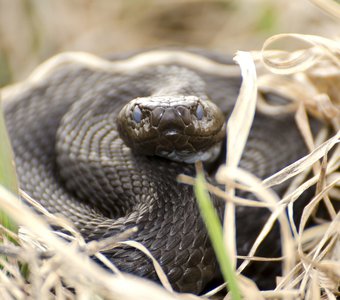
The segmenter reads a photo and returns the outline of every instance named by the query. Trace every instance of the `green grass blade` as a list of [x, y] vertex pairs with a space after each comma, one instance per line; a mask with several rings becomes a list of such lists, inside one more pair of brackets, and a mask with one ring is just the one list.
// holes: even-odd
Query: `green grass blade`
[[[1, 98], [0, 101], [0, 184], [2, 185], [12, 192], [16, 194], [18, 193], [18, 183], [15, 169], [14, 164], [14, 159], [8, 136], [5, 125], [4, 117], [1, 104]], [[13, 221], [4, 213], [0, 210], [0, 223], [5, 227], [14, 232], [17, 232], [17, 227]]]
[[194, 187], [195, 194], [198, 202], [201, 214], [207, 228], [217, 259], [219, 263], [222, 274], [229, 290], [231, 294], [233, 300], [240, 300], [241, 298], [240, 290], [239, 290], [237, 282], [236, 275], [232, 267], [231, 261], [224, 245], [223, 240], [222, 227], [219, 218], [215, 209], [211, 201], [210, 197], [206, 188], [206, 182], [204, 176], [202, 172], [198, 172], [197, 175]]

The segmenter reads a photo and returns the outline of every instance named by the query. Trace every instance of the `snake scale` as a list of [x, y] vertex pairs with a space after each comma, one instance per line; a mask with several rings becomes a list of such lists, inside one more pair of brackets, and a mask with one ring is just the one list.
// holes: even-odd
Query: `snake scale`
[[[198, 209], [192, 186], [176, 182], [179, 174], [195, 176], [194, 164], [170, 160], [164, 157], [145, 155], [126, 146], [117, 131], [116, 119], [120, 111], [130, 100], [159, 93], [171, 99], [174, 95], [186, 95], [209, 99], [220, 107], [227, 119], [236, 101], [241, 81], [239, 77], [226, 77], [205, 72], [204, 69], [175, 62], [128, 70], [113, 74], [89, 68], [76, 63], [59, 67], [40, 81], [5, 103], [5, 118], [15, 155], [16, 166], [20, 182], [20, 187], [52, 213], [60, 213], [73, 222], [87, 240], [102, 239], [137, 225], [138, 231], [130, 238], [143, 244], [160, 263], [175, 290], [187, 292], [200, 293], [212, 282], [220, 277], [218, 265]], [[261, 178], [269, 176], [305, 154], [306, 149], [300, 137], [292, 115], [270, 117], [257, 112], [240, 166]], [[237, 221], [237, 247], [239, 255], [246, 255], [269, 214], [265, 209], [238, 206], [236, 211]], [[127, 245], [104, 252], [106, 256], [122, 271], [157, 280], [152, 264], [145, 254]], [[197, 51], [193, 54], [223, 65], [231, 64], [230, 58], [204, 51]], [[279, 248], [279, 238], [277, 232], [270, 237], [269, 245], [263, 247], [263, 253], [272, 253]], [[222, 148], [220, 156], [210, 169], [210, 181], [215, 183], [213, 173], [226, 155]], [[224, 201], [213, 196], [213, 202], [219, 215], [223, 219]], [[254, 276], [266, 276], [260, 268], [251, 271]], [[112, 59], [117, 60], [133, 58], [133, 54]], [[136, 119], [141, 117], [137, 108]]]

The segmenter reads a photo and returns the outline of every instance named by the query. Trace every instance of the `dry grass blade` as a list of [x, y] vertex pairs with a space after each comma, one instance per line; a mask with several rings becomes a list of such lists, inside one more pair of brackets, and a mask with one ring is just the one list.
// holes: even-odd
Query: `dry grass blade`
[[316, 5], [322, 9], [330, 15], [335, 17], [336, 19], [340, 19], [340, 5], [338, 1], [330, 0], [309, 0], [312, 2]]
[[112, 73], [121, 73], [138, 70], [150, 66], [161, 64], [180, 64], [191, 68], [197, 70], [226, 77], [236, 77], [240, 75], [239, 68], [233, 65], [222, 64], [196, 54], [172, 50], [156, 50], [146, 52], [139, 54], [125, 60], [114, 61], [110, 61], [92, 54], [83, 52], [65, 52], [54, 56], [45, 62], [38, 66], [26, 80], [22, 82], [2, 89], [3, 98], [8, 100], [14, 95], [32, 87], [42, 81], [58, 68], [64, 65], [75, 64], [94, 70]]
[[65, 230], [78, 240], [81, 246], [85, 246], [85, 242], [81, 235], [79, 233], [75, 228], [73, 224], [62, 216], [56, 216], [50, 213], [40, 204], [31, 197], [25, 192], [23, 190], [19, 190], [19, 195], [31, 206], [38, 212], [42, 213], [51, 225], [55, 225], [59, 226]]
[[[340, 46], [338, 42], [318, 36], [298, 34], [278, 34], [267, 39], [263, 45], [262, 50], [262, 57], [264, 65], [273, 73], [284, 75], [292, 74], [298, 72], [304, 71], [310, 68], [320, 61], [320, 57], [328, 57], [335, 65], [339, 67], [340, 63], [339, 59], [340, 55]], [[283, 39], [287, 39], [288, 38], [296, 39], [303, 41], [312, 46], [312, 47], [302, 50], [289, 53], [284, 51], [269, 51], [267, 50], [273, 43]]]
[[227, 134], [228, 138], [227, 145], [227, 158], [226, 163], [228, 167], [236, 167], [239, 162], [247, 140], [254, 117], [256, 105], [257, 92], [256, 75], [256, 70], [251, 54], [244, 52], [238, 51], [234, 59], [240, 66], [243, 81], [238, 99], [230, 116], [227, 123]]
[[[243, 198], [236, 196], [231, 196], [227, 194], [223, 190], [218, 187], [208, 183], [206, 185], [207, 189], [210, 193], [214, 194], [219, 197], [229, 202], [233, 202], [236, 205], [248, 206], [253, 207], [265, 207], [263, 208], [275, 207], [275, 204], [264, 203], [253, 200]], [[177, 181], [190, 185], [194, 185], [196, 180], [192, 177], [182, 174], [177, 177]], [[247, 190], [250, 191], [249, 187], [244, 185], [240, 185], [239, 183], [235, 184], [235, 188], [239, 188], [243, 190]], [[222, 177], [221, 180], [225, 180]]]
[[125, 242], [120, 242], [120, 244], [127, 245], [136, 249], [142, 252], [143, 253], [152, 260], [153, 265], [158, 277], [160, 281], [166, 290], [167, 289], [169, 292], [173, 292], [173, 289], [166, 275], [161, 266], [148, 249], [140, 243], [135, 241], [123, 241]]
[[[251, 280], [243, 276], [238, 276], [238, 283], [243, 296], [243, 299], [252, 300], [263, 300], [265, 299], [254, 282]], [[230, 298], [228, 294], [224, 299], [224, 300], [228, 300], [232, 298], [231, 297]]]
[[328, 153], [336, 144], [340, 142], [340, 131], [330, 139], [318, 147], [308, 155], [302, 158], [273, 175], [263, 181], [264, 187], [271, 187], [281, 183], [298, 174], [313, 164]]
[[[257, 89], [256, 80], [256, 69], [252, 58], [249, 53], [238, 51], [234, 59], [240, 66], [243, 80], [239, 96], [232, 113], [227, 123], [227, 134], [228, 138], [227, 143], [227, 154], [226, 163], [228, 167], [236, 167], [238, 164], [245, 146], [255, 113]], [[236, 241], [235, 237], [236, 233], [235, 228], [235, 207], [233, 202], [227, 202], [225, 210], [225, 214], [223, 228], [226, 247], [229, 254], [234, 260], [233, 262], [236, 266]], [[232, 197], [234, 196], [234, 190], [232, 186], [229, 186], [227, 181], [222, 181], [228, 186], [227, 191], [227, 194]]]

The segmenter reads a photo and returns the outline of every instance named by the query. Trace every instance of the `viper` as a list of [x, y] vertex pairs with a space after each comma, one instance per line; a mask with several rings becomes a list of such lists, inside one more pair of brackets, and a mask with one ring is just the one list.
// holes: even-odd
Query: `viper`
[[[103, 239], [137, 226], [137, 232], [130, 237], [145, 246], [160, 264], [175, 290], [185, 292], [201, 293], [210, 283], [220, 278], [220, 271], [204, 224], [201, 218], [192, 186], [177, 182], [178, 174], [195, 175], [194, 161], [203, 161], [206, 168], [208, 181], [215, 183], [215, 173], [225, 157], [226, 123], [235, 103], [241, 82], [240, 76], [213, 72], [206, 65], [225, 67], [234, 65], [229, 57], [205, 51], [165, 50], [173, 59], [142, 64], [144, 57], [152, 57], [153, 52], [131, 54], [110, 58], [106, 63], [119, 65], [118, 70], [112, 71], [77, 62], [54, 66], [37, 81], [32, 82], [6, 100], [4, 105], [6, 123], [14, 152], [20, 188], [54, 214], [60, 214], [72, 221], [87, 241]], [[240, 165], [260, 178], [266, 178], [306, 154], [306, 149], [291, 114], [271, 117], [257, 111]], [[236, 211], [237, 248], [239, 254], [246, 255], [269, 214], [264, 208], [237, 206]], [[158, 281], [152, 264], [145, 254], [130, 246], [122, 246], [103, 252], [120, 270]], [[262, 248], [262, 253], [272, 253], [279, 249], [280, 241], [278, 232], [274, 230]], [[222, 221], [225, 202], [212, 195], [212, 201]], [[253, 268], [251, 275], [263, 283], [264, 272], [259, 268]], [[272, 97], [273, 103], [286, 100], [278, 97]], [[281, 186], [275, 190], [281, 194], [285, 187]]]

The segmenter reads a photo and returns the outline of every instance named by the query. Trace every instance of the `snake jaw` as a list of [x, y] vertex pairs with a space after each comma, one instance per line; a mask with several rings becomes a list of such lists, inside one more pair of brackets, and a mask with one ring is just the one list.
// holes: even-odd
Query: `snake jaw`
[[137, 98], [131, 101], [122, 108], [117, 119], [118, 131], [125, 144], [129, 147], [136, 153], [147, 155], [156, 155], [180, 162], [192, 163], [198, 160], [207, 161], [212, 161], [218, 156], [221, 146], [221, 142], [225, 136], [225, 117], [218, 107], [210, 101], [202, 101], [200, 97], [179, 95], [177, 96], [156, 96]]
[[168, 158], [169, 159], [174, 161], [187, 163], [189, 164], [194, 163], [197, 161], [201, 161], [210, 163], [211, 162], [215, 161], [219, 155], [221, 151], [222, 146], [222, 142], [218, 142], [220, 143], [215, 144], [211, 147], [210, 148], [203, 151], [190, 151], [184, 150], [182, 151], [178, 150], [170, 152], [166, 151], [161, 151], [157, 152], [157, 155]]

